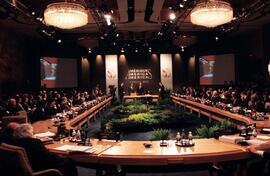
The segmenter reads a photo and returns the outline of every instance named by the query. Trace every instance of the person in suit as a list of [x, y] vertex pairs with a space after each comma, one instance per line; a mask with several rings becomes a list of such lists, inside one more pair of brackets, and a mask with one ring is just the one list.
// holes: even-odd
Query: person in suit
[[133, 83], [131, 83], [128, 89], [128, 95], [132, 95], [130, 94], [135, 92]]
[[5, 109], [6, 109], [6, 114], [9, 115], [16, 115], [19, 111], [23, 111], [24, 110], [22, 106], [17, 102], [15, 98], [10, 98], [7, 103], [7, 105]]
[[27, 124], [22, 124], [17, 127], [14, 132], [14, 140], [10, 143], [13, 145], [21, 147], [25, 149], [28, 158], [31, 166], [32, 168], [35, 172], [47, 169], [53, 168], [59, 170], [63, 175], [64, 176], [78, 176], [76, 167], [74, 163], [71, 159], [65, 158], [52, 153], [47, 149], [39, 139], [33, 138], [33, 129], [31, 125], [26, 123]]
[[15, 129], [20, 126], [19, 125], [19, 124], [15, 122], [12, 122], [10, 123], [1, 131], [0, 136], [0, 143], [8, 143], [8, 144], [13, 142], [14, 137], [13, 137]]
[[137, 88], [137, 95], [143, 95], [144, 93], [144, 88], [142, 84], [142, 82], [140, 82], [138, 87]]
[[265, 175], [264, 170], [265, 172], [266, 161], [269, 161], [270, 159], [270, 153], [269, 151], [259, 150], [258, 151], [257, 147], [262, 147], [266, 146], [268, 147], [270, 146], [270, 142], [266, 142], [268, 143], [261, 144], [260, 146], [251, 146], [247, 147], [248, 152], [249, 151], [256, 156], [257, 156], [256, 159], [252, 160], [248, 165], [247, 170], [247, 176], [255, 176], [253, 175], [259, 176], [263, 176]]
[[161, 83], [163, 82], [159, 82], [159, 96], [160, 100], [163, 100], [165, 97], [165, 88], [163, 84]]
[[122, 82], [119, 87], [118, 89], [120, 101], [123, 101], [125, 93], [124, 87], [124, 83]]

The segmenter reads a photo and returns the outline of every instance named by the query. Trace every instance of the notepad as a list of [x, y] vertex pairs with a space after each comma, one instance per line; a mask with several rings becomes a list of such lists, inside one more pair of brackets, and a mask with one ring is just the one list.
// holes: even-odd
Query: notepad
[[48, 131], [43, 133], [38, 133], [33, 136], [40, 138], [45, 137], [52, 137], [56, 134]]
[[88, 153], [92, 153], [96, 150], [92, 147], [88, 146], [82, 146], [68, 145], [64, 145], [59, 147], [57, 147], [53, 149], [62, 151], [77, 152], [83, 152]]
[[268, 140], [270, 139], [270, 136], [261, 135], [257, 135], [256, 139], [257, 137], [257, 139]]
[[264, 141], [256, 139], [250, 139], [252, 140], [247, 140], [247, 143], [250, 145], [260, 145], [268, 142], [269, 141]]
[[233, 143], [233, 144], [243, 140], [246, 138], [240, 136], [234, 135], [223, 135], [219, 137], [219, 141], [231, 143]]

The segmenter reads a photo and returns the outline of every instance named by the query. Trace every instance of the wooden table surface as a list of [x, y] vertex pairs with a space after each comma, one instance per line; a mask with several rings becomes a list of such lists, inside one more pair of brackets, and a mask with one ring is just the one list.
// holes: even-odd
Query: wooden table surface
[[[88, 116], [89, 116], [100, 108], [108, 103], [110, 103], [112, 99], [112, 97], [108, 97], [110, 98], [107, 98], [103, 101], [94, 106], [80, 114], [74, 118], [70, 120], [66, 120], [65, 123], [66, 128], [69, 129], [79, 129], [80, 127], [76, 125], [78, 124], [82, 121], [88, 118]], [[55, 133], [57, 132], [57, 127], [53, 125], [53, 123], [52, 119], [48, 119], [44, 120], [41, 120], [34, 123], [32, 125], [34, 129], [34, 133], [40, 133], [49, 131]]]
[[240, 121], [246, 124], [256, 124], [256, 127], [259, 128], [270, 128], [270, 119], [267, 119], [263, 121], [255, 121], [250, 118], [246, 116], [234, 113], [214, 107], [210, 106], [197, 102], [174, 96], [171, 96], [172, 99], [174, 103], [182, 103], [182, 105], [186, 105], [198, 108], [202, 111], [208, 112], [213, 114], [218, 115], [225, 117], [229, 119], [233, 119], [239, 121]]
[[[139, 166], [146, 165], [158, 165], [181, 164], [195, 164], [219, 162], [246, 159], [250, 157], [250, 153], [245, 149], [247, 148], [234, 144], [227, 143], [214, 139], [194, 139], [195, 146], [191, 147], [179, 147], [175, 146], [174, 141], [169, 141], [169, 145], [166, 147], [159, 147], [159, 141], [122, 141], [118, 142], [114, 141], [106, 140], [99, 141], [96, 139], [92, 141], [95, 152], [91, 154], [87, 153], [71, 153], [64, 151], [55, 150], [55, 148], [66, 144], [75, 145], [75, 143], [63, 142], [55, 142], [52, 144], [45, 146], [51, 151], [58, 154], [66, 155], [78, 162], [101, 164], [124, 165], [135, 165]], [[35, 132], [43, 132], [56, 130], [52, 125], [52, 121], [48, 120], [36, 122], [33, 126]], [[143, 143], [152, 143], [152, 148], [145, 148]], [[235, 118], [238, 114], [233, 114]], [[223, 110], [216, 109], [218, 112]], [[266, 146], [265, 148], [270, 148], [270, 146]]]
[[[245, 148], [238, 145], [222, 142], [215, 139], [194, 139], [195, 146], [191, 147], [181, 147], [175, 146], [174, 141], [169, 141], [169, 145], [166, 147], [159, 147], [159, 141], [122, 141], [118, 142], [110, 140], [105, 140], [99, 141], [96, 139], [91, 142], [93, 147], [95, 148], [95, 152], [91, 154], [83, 153], [70, 153], [63, 151], [55, 150], [55, 148], [67, 144], [72, 145], [76, 145], [75, 143], [65, 142], [61, 143], [59, 142], [55, 142], [52, 144], [46, 146], [50, 151], [59, 154], [66, 155], [78, 162], [89, 163], [101, 164], [124, 165], [158, 165], [181, 164], [195, 164], [208, 163], [228, 161], [235, 160], [246, 159], [250, 157], [250, 153]], [[144, 147], [143, 143], [151, 143], [152, 147], [148, 148]]]

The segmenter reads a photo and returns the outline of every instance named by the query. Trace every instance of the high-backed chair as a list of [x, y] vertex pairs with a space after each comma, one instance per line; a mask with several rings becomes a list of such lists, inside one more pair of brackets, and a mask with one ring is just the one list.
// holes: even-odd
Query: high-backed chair
[[0, 175], [3, 176], [62, 176], [62, 175], [58, 170], [54, 169], [48, 169], [41, 171], [37, 172], [33, 172], [33, 171], [29, 163], [25, 150], [21, 147], [19, 147], [3, 143], [1, 144], [0, 145]]
[[20, 124], [22, 123], [26, 123], [28, 122], [28, 118], [27, 113], [26, 111], [19, 111], [17, 115], [8, 116], [4, 116], [2, 119], [2, 129], [4, 129], [8, 124], [12, 122], [16, 122]]

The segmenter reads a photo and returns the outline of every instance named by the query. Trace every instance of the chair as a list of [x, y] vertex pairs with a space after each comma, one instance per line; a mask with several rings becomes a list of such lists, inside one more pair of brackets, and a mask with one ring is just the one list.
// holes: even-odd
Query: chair
[[0, 175], [3, 176], [62, 176], [62, 175], [58, 170], [54, 169], [48, 169], [36, 172], [33, 172], [33, 171], [30, 165], [25, 151], [23, 148], [3, 143], [0, 146]]
[[16, 122], [20, 124], [23, 123], [27, 123], [28, 120], [27, 113], [26, 111], [19, 111], [17, 115], [8, 116], [4, 116], [2, 119], [2, 123], [1, 125], [3, 130], [9, 123], [13, 122]]

